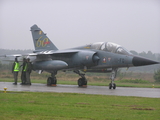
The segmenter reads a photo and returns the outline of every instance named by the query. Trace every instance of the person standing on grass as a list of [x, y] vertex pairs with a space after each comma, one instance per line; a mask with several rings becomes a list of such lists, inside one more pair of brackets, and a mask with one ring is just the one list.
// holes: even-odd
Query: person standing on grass
[[16, 57], [14, 62], [12, 66], [12, 71], [14, 78], [14, 83], [12, 84], [17, 85], [18, 77], [19, 67], [19, 63], [17, 57]]

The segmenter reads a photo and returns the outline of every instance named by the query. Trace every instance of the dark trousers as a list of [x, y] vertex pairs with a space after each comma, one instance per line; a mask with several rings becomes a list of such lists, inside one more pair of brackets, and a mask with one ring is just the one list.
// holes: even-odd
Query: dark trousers
[[25, 84], [26, 82], [26, 72], [23, 71], [21, 74], [21, 78], [22, 84]]
[[26, 83], [29, 84], [31, 83], [30, 78], [30, 72], [26, 72]]
[[13, 72], [14, 78], [14, 82], [17, 83], [18, 77], [18, 72]]

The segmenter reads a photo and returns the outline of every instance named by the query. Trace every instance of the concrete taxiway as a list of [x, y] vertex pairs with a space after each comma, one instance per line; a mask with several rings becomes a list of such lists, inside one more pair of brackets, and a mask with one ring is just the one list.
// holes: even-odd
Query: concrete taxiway
[[16, 85], [14, 85], [10, 82], [0, 82], [0, 90], [4, 91], [4, 87], [7, 87], [7, 91], [22, 91], [39, 92], [57, 92], [62, 93], [60, 92], [72, 93], [76, 93], [93, 94], [108, 95], [125, 96], [132, 96], [143, 97], [160, 98], [160, 89], [158, 88], [140, 88], [122, 87], [117, 87], [115, 90], [111, 89], [111, 90], [107, 87], [109, 86], [87, 86], [87, 88], [81, 88], [76, 85], [65, 85], [57, 84], [57, 87], [53, 87], [45, 85], [46, 84], [32, 83], [31, 87], [30, 85], [20, 85], [19, 83]]

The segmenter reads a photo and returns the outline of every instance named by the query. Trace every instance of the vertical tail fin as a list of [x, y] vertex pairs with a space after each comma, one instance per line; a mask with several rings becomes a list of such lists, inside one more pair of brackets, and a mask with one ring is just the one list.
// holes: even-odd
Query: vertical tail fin
[[37, 51], [52, 50], [58, 50], [58, 49], [44, 33], [37, 25], [33, 25], [31, 28], [31, 31], [33, 39], [35, 50]]

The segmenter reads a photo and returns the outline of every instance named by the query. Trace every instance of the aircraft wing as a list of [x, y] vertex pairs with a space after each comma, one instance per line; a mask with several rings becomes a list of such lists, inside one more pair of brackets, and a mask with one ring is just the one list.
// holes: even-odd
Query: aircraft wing
[[59, 50], [57, 51], [51, 50], [49, 51], [43, 51], [35, 53], [29, 53], [23, 54], [19, 54], [5, 55], [0, 55], [0, 57], [18, 57], [29, 56], [27, 57], [31, 56], [35, 56], [48, 55], [61, 54], [71, 54], [79, 52], [79, 50]]
[[56, 51], [50, 50], [52, 51], [44, 51], [36, 53], [29, 54], [32, 56], [33, 54], [33, 56], [40, 55], [48, 55], [61, 54], [67, 54], [76, 53], [80, 51], [78, 50], [60, 50]]
[[0, 55], [0, 57], [20, 57], [24, 55], [21, 54], [14, 54], [10, 55]]

